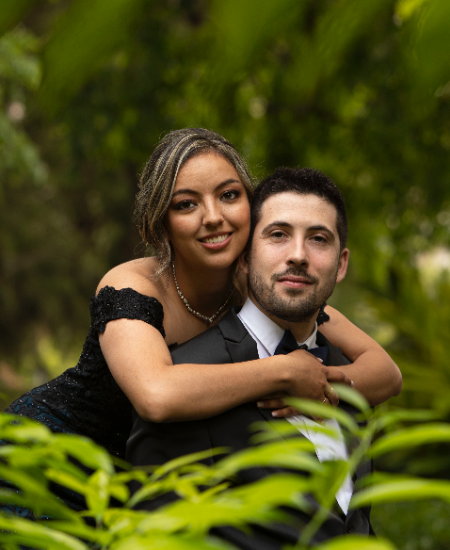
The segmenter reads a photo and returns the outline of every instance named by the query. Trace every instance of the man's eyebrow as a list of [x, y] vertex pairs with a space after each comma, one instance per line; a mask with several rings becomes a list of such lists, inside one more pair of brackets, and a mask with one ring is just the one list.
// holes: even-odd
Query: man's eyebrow
[[266, 233], [272, 229], [273, 227], [288, 228], [292, 228], [293, 226], [289, 223], [285, 221], [274, 221], [269, 224], [263, 228], [262, 233]]
[[308, 228], [309, 231], [325, 231], [332, 234], [334, 237], [334, 234], [332, 230], [328, 227], [324, 225], [315, 225]]
[[[225, 180], [217, 185], [214, 189], [214, 193], [215, 192], [221, 188], [230, 184], [235, 183], [242, 183], [238, 180], [233, 178], [228, 178], [230, 179]], [[173, 193], [172, 197], [175, 197], [182, 194], [188, 194], [197, 195], [201, 194], [197, 191], [187, 188], [183, 189], [181, 189]]]
[[[280, 228], [284, 228], [288, 229], [293, 228], [293, 225], [285, 221], [274, 221], [269, 224], [262, 229], [262, 234], [266, 234], [275, 227]], [[307, 231], [325, 231], [330, 235], [333, 240], [335, 237], [334, 232], [328, 227], [324, 225], [318, 224], [319, 225], [314, 225], [307, 228]]]

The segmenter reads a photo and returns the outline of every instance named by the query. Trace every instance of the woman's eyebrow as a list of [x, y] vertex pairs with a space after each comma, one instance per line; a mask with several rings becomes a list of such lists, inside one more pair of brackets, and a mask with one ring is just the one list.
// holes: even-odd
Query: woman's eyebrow
[[[173, 193], [172, 197], [179, 196], [177, 195], [184, 194], [190, 194], [197, 195], [201, 194], [197, 191], [187, 188], [183, 189], [181, 189]], [[230, 178], [218, 184], [214, 189], [214, 191], [216, 191], [223, 187], [232, 183], [242, 183], [238, 180], [233, 178]]]

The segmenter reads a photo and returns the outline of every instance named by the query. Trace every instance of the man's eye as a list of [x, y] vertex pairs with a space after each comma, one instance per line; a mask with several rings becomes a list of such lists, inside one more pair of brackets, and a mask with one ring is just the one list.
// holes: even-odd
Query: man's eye
[[195, 203], [194, 202], [189, 200], [184, 200], [186, 201], [182, 201], [176, 204], [174, 207], [177, 210], [186, 210], [195, 206]]
[[311, 239], [314, 240], [316, 242], [322, 243], [326, 243], [327, 241], [328, 240], [324, 237], [320, 235], [316, 235]]
[[276, 239], [280, 239], [286, 237], [286, 234], [284, 232], [280, 231], [275, 231], [271, 233], [271, 237]]
[[226, 201], [229, 201], [234, 200], [240, 196], [240, 192], [236, 190], [231, 190], [233, 191], [228, 191], [224, 192], [221, 198]]

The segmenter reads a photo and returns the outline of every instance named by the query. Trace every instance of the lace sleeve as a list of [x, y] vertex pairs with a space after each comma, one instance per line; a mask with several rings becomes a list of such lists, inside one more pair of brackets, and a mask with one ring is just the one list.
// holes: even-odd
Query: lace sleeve
[[107, 322], [122, 318], [141, 320], [151, 325], [160, 331], [164, 338], [163, 318], [164, 316], [162, 304], [155, 298], [146, 296], [139, 293], [131, 288], [126, 288], [118, 290], [110, 286], [106, 286], [100, 290], [97, 296], [93, 296], [90, 303], [91, 323], [91, 328], [96, 332], [103, 333]]
[[318, 326], [330, 320], [329, 314], [325, 313], [324, 309], [327, 304], [325, 302], [320, 308], [316, 321]]

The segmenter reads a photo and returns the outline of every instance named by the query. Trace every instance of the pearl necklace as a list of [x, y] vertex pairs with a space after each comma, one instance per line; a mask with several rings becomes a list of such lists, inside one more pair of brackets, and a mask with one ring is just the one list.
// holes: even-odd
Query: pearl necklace
[[189, 313], [193, 314], [200, 319], [207, 322], [209, 324], [211, 324], [221, 312], [225, 307], [229, 301], [233, 293], [234, 289], [232, 289], [229, 295], [224, 303], [218, 310], [215, 314], [210, 317], [205, 316], [192, 308], [180, 290], [177, 280], [175, 270], [175, 266], [173, 261], [172, 263], [173, 275], [176, 288], [179, 296], [183, 302]]

